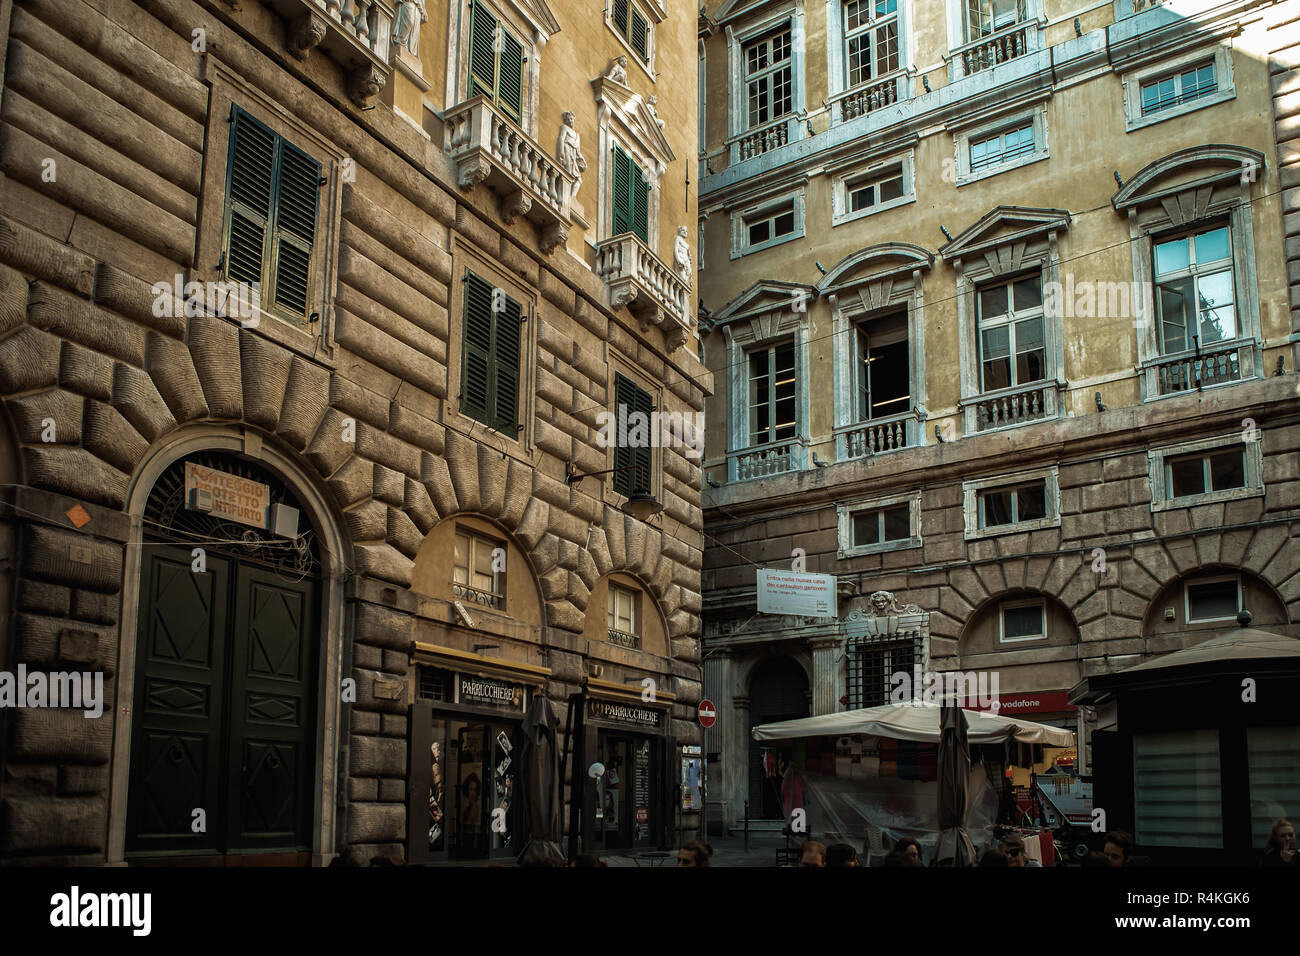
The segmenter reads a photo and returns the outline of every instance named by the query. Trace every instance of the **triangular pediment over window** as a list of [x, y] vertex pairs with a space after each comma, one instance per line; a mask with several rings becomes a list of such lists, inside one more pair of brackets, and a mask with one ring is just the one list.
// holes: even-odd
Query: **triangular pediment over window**
[[559, 32], [561, 27], [559, 22], [545, 0], [508, 0], [509, 4], [518, 14], [526, 19], [534, 29], [548, 38]]
[[775, 313], [786, 313], [797, 322], [802, 321], [806, 316], [807, 305], [817, 297], [816, 287], [810, 285], [776, 280], [760, 280], [749, 287], [711, 319], [716, 327], [746, 320], [765, 319]]
[[788, 7], [788, 2], [781, 3], [776, 0], [726, 0], [712, 16], [713, 21], [719, 25], [762, 9], [766, 7]]
[[1141, 169], [1112, 196], [1112, 204], [1117, 212], [1123, 213], [1132, 208], [1157, 203], [1163, 205], [1174, 223], [1190, 222], [1202, 218], [1215, 200], [1217, 191], [1234, 190], [1263, 178], [1264, 154], [1251, 148], [1225, 144], [1207, 144], [1177, 151], [1154, 161]]
[[826, 274], [815, 287], [820, 295], [834, 295], [869, 283], [873, 283], [899, 275], [909, 275], [916, 270], [928, 270], [934, 262], [934, 253], [914, 244], [902, 242], [889, 242], [872, 245], [857, 251], [844, 258]]
[[628, 87], [602, 75], [591, 81], [600, 117], [599, 123], [607, 116], [612, 120], [621, 137], [631, 138], [629, 144], [639, 147], [642, 154], [653, 158], [660, 165], [656, 174], [661, 175], [676, 158], [653, 113], [641, 96]]
[[999, 205], [939, 249], [939, 254], [948, 262], [981, 254], [1002, 246], [1012, 246], [1032, 238], [1068, 229], [1071, 219], [1068, 210], [1048, 208], [1035, 208]]

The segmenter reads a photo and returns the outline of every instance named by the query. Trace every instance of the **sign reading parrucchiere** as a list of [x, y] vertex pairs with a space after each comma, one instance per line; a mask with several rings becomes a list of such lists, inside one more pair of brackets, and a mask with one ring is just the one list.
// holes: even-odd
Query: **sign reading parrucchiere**
[[588, 716], [593, 719], [648, 728], [660, 728], [662, 719], [662, 711], [638, 706], [634, 704], [608, 701], [595, 698], [588, 698]]

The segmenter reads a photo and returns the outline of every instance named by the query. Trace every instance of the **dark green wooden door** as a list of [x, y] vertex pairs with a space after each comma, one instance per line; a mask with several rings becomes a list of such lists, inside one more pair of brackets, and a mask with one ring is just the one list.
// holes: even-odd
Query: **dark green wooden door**
[[[178, 852], [217, 853], [258, 849], [304, 850], [310, 848], [310, 781], [314, 767], [316, 585], [310, 576], [298, 582], [280, 573], [207, 551], [205, 573], [193, 572], [188, 549], [147, 541], [142, 572], [128, 819], [127, 850], [134, 853]], [[206, 830], [194, 832], [195, 809], [204, 809]]]

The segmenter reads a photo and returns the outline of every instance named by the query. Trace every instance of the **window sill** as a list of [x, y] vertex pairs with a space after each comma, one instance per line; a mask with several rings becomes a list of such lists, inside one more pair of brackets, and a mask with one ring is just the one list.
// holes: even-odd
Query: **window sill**
[[1045, 148], [1020, 158], [1004, 163], [981, 169], [975, 172], [967, 171], [958, 175], [955, 185], [958, 188], [1045, 160], [1050, 158], [1049, 151]]
[[1177, 106], [1151, 114], [1126, 117], [1126, 132], [1130, 133], [1172, 119], [1187, 115], [1194, 112], [1235, 99], [1235, 89], [1229, 88], [1208, 96], [1199, 98]]
[[968, 530], [964, 534], [964, 539], [968, 541], [997, 537], [1005, 535], [1023, 533], [1060, 527], [1060, 515], [1052, 517], [1038, 519], [1014, 524]]
[[909, 537], [909, 538], [839, 550], [837, 558], [846, 559], [875, 554], [914, 549], [922, 547], [922, 540], [920, 536]]
[[784, 244], [788, 242], [804, 238], [804, 232], [797, 232], [790, 235], [748, 246], [732, 251], [731, 259], [734, 260]]
[[833, 214], [832, 221], [832, 228], [916, 202], [917, 196], [913, 193], [903, 197], [850, 213]]
[[1215, 504], [1224, 502], [1264, 496], [1265, 490], [1263, 486], [1227, 489], [1163, 500], [1151, 500], [1151, 511], [1155, 513]]

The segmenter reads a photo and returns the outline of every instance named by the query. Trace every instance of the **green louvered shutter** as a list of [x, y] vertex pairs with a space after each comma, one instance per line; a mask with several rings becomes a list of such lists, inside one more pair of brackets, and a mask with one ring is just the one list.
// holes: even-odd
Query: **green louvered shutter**
[[631, 230], [644, 242], [648, 244], [648, 212], [650, 185], [640, 170], [634, 166], [634, 175], [631, 182], [632, 196], [631, 200], [632, 214]]
[[635, 165], [629, 155], [616, 144], [613, 148], [614, 168], [611, 231], [614, 236], [633, 231], [633, 182], [639, 178]]
[[631, 13], [631, 28], [629, 40], [633, 48], [644, 62], [649, 62], [648, 24], [644, 17], [634, 9]]
[[465, 286], [465, 309], [460, 412], [488, 425], [492, 424], [489, 415], [490, 377], [492, 362], [492, 286], [477, 276], [467, 272]]
[[630, 430], [629, 416], [636, 410], [636, 389], [634, 384], [622, 375], [616, 374], [615, 379], [614, 435], [613, 488], [616, 493], [630, 496], [634, 486], [636, 476], [632, 467], [635, 463], [635, 450], [624, 446], [620, 440], [620, 433]]
[[497, 19], [481, 4], [474, 1], [471, 5], [471, 22], [469, 56], [469, 97], [485, 93], [495, 98], [497, 92], [496, 73], [495, 35], [497, 28]]
[[612, 18], [615, 25], [619, 32], [626, 35], [628, 31], [629, 9], [629, 0], [614, 0]]
[[520, 304], [507, 296], [505, 300], [505, 308], [494, 315], [493, 348], [494, 393], [493, 398], [493, 427], [513, 438], [518, 434], [518, 397], [520, 374], [520, 339], [522, 320], [522, 310]]
[[233, 112], [229, 160], [227, 196], [229, 204], [224, 262], [226, 278], [235, 282], [263, 284], [263, 264], [267, 261], [275, 167], [276, 136], [261, 124], [236, 108]]
[[274, 265], [273, 304], [296, 317], [305, 317], [308, 310], [309, 269], [316, 228], [321, 165], [316, 160], [290, 144], [281, 141], [274, 238]]
[[500, 67], [498, 92], [500, 104], [516, 122], [521, 121], [522, 109], [522, 89], [523, 47], [515, 37], [503, 29], [501, 35]]
[[[642, 489], [649, 491], [653, 481], [651, 473], [653, 443], [656, 436], [650, 433], [654, 430], [648, 427], [647, 432], [647, 440], [644, 446], [634, 449], [634, 463], [636, 467], [631, 472], [633, 480], [633, 490]], [[648, 426], [651, 421], [654, 408], [652, 395], [635, 387], [635, 399], [636, 411], [644, 415]]]

